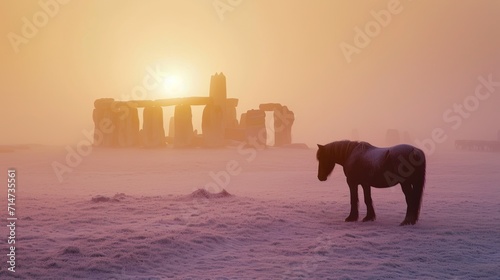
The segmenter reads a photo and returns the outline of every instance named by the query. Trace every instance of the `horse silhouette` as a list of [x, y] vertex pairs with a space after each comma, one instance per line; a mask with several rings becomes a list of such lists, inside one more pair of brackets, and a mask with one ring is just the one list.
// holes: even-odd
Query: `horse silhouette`
[[366, 142], [360, 142], [344, 140], [334, 142], [324, 145], [318, 145], [317, 158], [319, 162], [318, 171], [318, 179], [325, 182], [337, 164], [342, 165], [350, 191], [350, 200], [351, 208], [349, 216], [344, 220], [348, 222], [358, 221], [358, 185], [363, 187], [364, 199], [367, 209], [367, 214], [362, 221], [374, 221], [376, 217], [371, 196], [371, 187], [380, 188], [387, 188], [400, 184], [406, 199], [407, 207], [406, 215], [401, 225], [413, 225], [418, 222], [425, 182], [426, 160], [424, 152], [414, 146], [403, 144], [385, 148], [376, 147]]

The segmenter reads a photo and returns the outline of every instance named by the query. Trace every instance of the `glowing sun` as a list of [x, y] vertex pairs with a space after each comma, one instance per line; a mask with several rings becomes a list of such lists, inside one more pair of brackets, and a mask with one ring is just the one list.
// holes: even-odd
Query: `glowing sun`
[[175, 75], [170, 75], [165, 78], [163, 82], [163, 86], [167, 96], [170, 97], [181, 97], [185, 96], [185, 85], [184, 81], [181, 76]]

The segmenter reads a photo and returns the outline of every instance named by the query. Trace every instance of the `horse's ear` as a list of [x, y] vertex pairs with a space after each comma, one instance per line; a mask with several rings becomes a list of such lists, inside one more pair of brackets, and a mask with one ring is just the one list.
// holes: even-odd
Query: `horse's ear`
[[317, 145], [319, 149], [321, 149], [325, 146], [318, 144]]

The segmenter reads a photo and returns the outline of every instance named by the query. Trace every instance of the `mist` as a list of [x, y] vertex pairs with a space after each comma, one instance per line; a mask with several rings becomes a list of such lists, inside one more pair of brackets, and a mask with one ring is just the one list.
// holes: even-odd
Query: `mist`
[[[96, 1], [1, 1], [0, 6], [0, 33], [5, 37], [0, 42], [0, 90], [3, 101], [0, 144], [36, 143], [50, 145], [75, 144], [84, 137], [82, 133], [93, 128], [92, 117], [93, 101], [98, 98], [132, 99], [135, 89], [153, 69], [182, 77], [185, 84], [183, 96], [208, 96], [210, 76], [217, 72], [226, 74], [228, 97], [239, 98], [238, 115], [263, 103], [276, 102], [287, 106], [296, 114], [292, 140], [310, 145], [351, 138], [355, 129], [360, 139], [383, 145], [387, 128], [408, 131], [414, 141], [432, 137], [433, 130], [442, 129], [448, 139], [496, 139], [499, 130], [500, 80], [500, 24], [500, 3], [496, 1], [378, 1], [362, 2], [318, 0], [311, 2], [297, 1], [233, 1], [231, 5], [226, 1]], [[143, 99], [156, 99], [172, 97], [162, 86], [148, 91]], [[201, 110], [194, 109], [194, 127], [200, 129]], [[28, 29], [26, 21], [39, 21], [34, 31]], [[480, 82], [488, 79], [493, 82], [489, 89]], [[480, 97], [473, 97], [481, 84]], [[40, 12], [48, 14], [46, 22]]]
[[0, 90], [0, 179], [3, 183], [3, 210], [0, 279], [459, 279], [500, 279], [499, 259], [500, 104], [500, 0], [457, 1], [453, 0], [390, 0], [368, 1], [332, 0], [4, 0], [0, 2]]

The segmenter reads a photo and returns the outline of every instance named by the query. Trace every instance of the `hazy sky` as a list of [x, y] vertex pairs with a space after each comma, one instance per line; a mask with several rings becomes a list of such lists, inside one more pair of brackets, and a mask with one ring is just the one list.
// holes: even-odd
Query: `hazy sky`
[[[479, 75], [500, 82], [500, 1], [443, 1], [423, 0], [415, 1], [253, 0], [128, 0], [72, 0], [65, 4], [50, 0], [5, 0], [0, 2], [0, 87], [1, 96], [0, 144], [25, 143], [72, 144], [83, 138], [82, 130], [91, 128], [93, 103], [96, 98], [107, 97], [126, 99], [148, 74], [148, 69], [156, 69], [183, 78], [186, 96], [208, 96], [210, 75], [222, 71], [227, 77], [228, 96], [240, 99], [238, 114], [267, 102], [278, 102], [288, 106], [297, 115], [293, 133], [295, 142], [322, 143], [350, 137], [352, 129], [357, 129], [361, 138], [381, 142], [388, 127], [407, 130], [417, 138], [429, 137], [433, 129], [440, 127], [452, 138], [495, 138], [500, 127], [500, 85], [485, 100], [473, 99]], [[443, 116], [455, 103], [461, 104], [469, 100], [467, 119], [449, 111], [446, 121]], [[169, 98], [167, 90], [161, 87], [147, 92], [147, 99]], [[346, 58], [341, 48], [342, 43], [358, 50]], [[356, 28], [367, 31], [373, 36], [363, 42]], [[34, 31], [28, 27], [34, 22], [39, 26]], [[382, 24], [376, 22], [376, 17], [382, 18]], [[195, 108], [197, 115], [203, 108]], [[392, 12], [390, 19], [383, 17]], [[231, 8], [217, 11], [214, 2], [220, 9]]]

